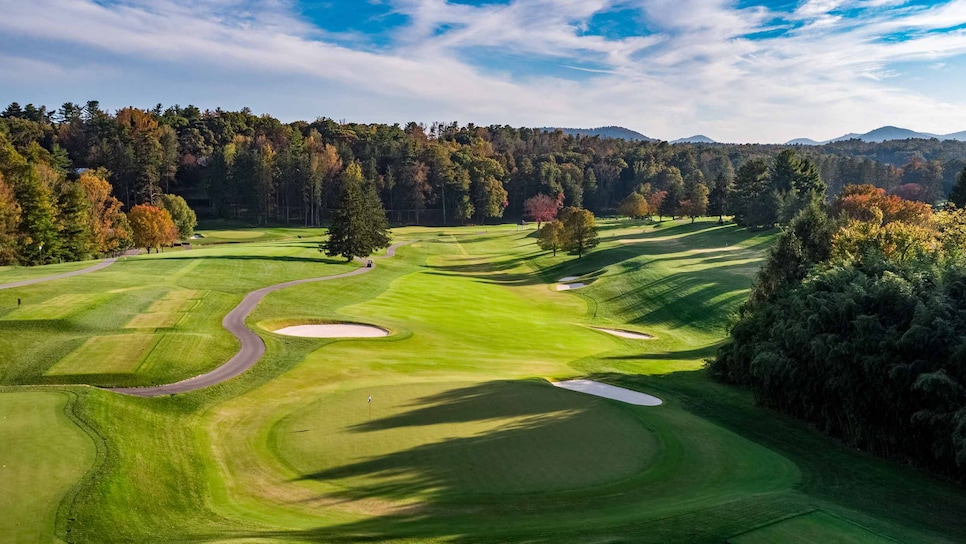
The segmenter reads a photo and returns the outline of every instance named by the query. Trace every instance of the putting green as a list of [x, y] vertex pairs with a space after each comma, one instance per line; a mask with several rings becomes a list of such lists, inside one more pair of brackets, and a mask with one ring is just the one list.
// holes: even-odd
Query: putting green
[[69, 396], [62, 392], [30, 392], [0, 392], [0, 491], [0, 540], [7, 542], [50, 542], [55, 540], [55, 519], [64, 495], [92, 465], [95, 457], [95, 447], [90, 437], [69, 420], [64, 412]]
[[249, 239], [254, 239], [259, 238], [265, 235], [265, 233], [260, 231], [242, 230], [221, 230], [217, 231], [211, 231], [200, 233], [205, 236], [206, 239], [210, 238], [236, 240]]
[[362, 493], [379, 489], [402, 500], [427, 495], [452, 501], [466, 501], [477, 495], [562, 491], [604, 486], [633, 477], [645, 469], [659, 450], [653, 435], [625, 409], [607, 401], [561, 391], [547, 383], [533, 382], [414, 384], [339, 391], [305, 407], [281, 421], [271, 432], [276, 453], [305, 480], [314, 480]]
[[136, 371], [145, 357], [157, 343], [158, 335], [150, 334], [124, 334], [122, 335], [99, 336], [89, 339], [80, 347], [61, 360], [47, 371], [46, 375], [109, 374], [116, 373], [132, 373]]

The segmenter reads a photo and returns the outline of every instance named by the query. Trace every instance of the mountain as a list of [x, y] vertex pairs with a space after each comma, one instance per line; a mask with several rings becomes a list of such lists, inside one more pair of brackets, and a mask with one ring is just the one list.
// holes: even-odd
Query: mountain
[[632, 141], [636, 140], [651, 141], [655, 140], [637, 132], [623, 127], [615, 126], [609, 126], [588, 129], [580, 128], [544, 127], [539, 130], [550, 132], [556, 130], [560, 130], [566, 134], [573, 136], [599, 136], [603, 138], [607, 138], [622, 139]]
[[818, 145], [855, 139], [876, 143], [893, 140], [918, 139], [928, 139], [935, 138], [941, 140], [953, 140], [966, 141], [966, 131], [943, 135], [921, 132], [894, 126], [884, 126], [863, 134], [851, 133], [829, 140], [819, 142], [808, 138], [799, 138], [789, 141], [785, 145]]
[[784, 145], [806, 145], [810, 146], [815, 145], [822, 145], [823, 142], [816, 141], [809, 138], [799, 138], [788, 141]]
[[700, 135], [701, 134], [679, 139], [670, 142], [671, 144], [686, 143], [707, 143], [705, 144], [717, 143], [716, 141], [706, 136]]

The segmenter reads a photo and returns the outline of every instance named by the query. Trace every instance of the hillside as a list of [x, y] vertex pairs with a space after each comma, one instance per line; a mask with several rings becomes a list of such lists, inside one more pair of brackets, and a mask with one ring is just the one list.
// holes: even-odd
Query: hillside
[[588, 128], [543, 127], [540, 130], [551, 132], [559, 130], [571, 136], [599, 136], [605, 138], [610, 138], [621, 139], [631, 141], [655, 141], [655, 140], [636, 131], [622, 127], [616, 126], [606, 126], [608, 127]]

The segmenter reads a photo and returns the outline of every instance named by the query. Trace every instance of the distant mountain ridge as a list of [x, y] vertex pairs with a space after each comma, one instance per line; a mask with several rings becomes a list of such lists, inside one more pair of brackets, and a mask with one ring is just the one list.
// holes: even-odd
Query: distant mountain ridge
[[616, 126], [605, 126], [607, 127], [588, 128], [590, 129], [580, 128], [548, 127], [542, 127], [540, 130], [551, 132], [559, 130], [571, 136], [598, 136], [606, 138], [622, 139], [632, 141], [636, 140], [647, 141], [655, 141], [655, 140], [636, 131], [622, 127]]
[[851, 133], [827, 141], [817, 141], [807, 138], [799, 138], [788, 141], [785, 145], [820, 145], [853, 139], [876, 143], [893, 140], [916, 139], [930, 139], [966, 141], [966, 131], [959, 132], [942, 135], [915, 131], [904, 128], [892, 126], [884, 126], [863, 134]]
[[716, 141], [702, 134], [698, 134], [693, 136], [677, 139], [670, 142], [671, 144], [688, 143], [703, 143], [708, 144], [717, 143]]

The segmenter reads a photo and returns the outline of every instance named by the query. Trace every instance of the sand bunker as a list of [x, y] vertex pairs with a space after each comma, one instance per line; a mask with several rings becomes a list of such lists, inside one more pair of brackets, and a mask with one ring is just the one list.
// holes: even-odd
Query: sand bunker
[[593, 327], [596, 330], [619, 337], [631, 339], [646, 340], [654, 339], [654, 337], [646, 334], [636, 332], [617, 329], [613, 329]]
[[311, 325], [303, 325], [286, 327], [273, 332], [278, 334], [290, 336], [314, 338], [362, 338], [381, 337], [388, 336], [389, 332], [381, 328], [369, 325], [353, 324], [315, 324]]
[[557, 281], [561, 283], [567, 283], [572, 282], [575, 280], [579, 279], [579, 276], [567, 276], [562, 278], [561, 278]]
[[656, 397], [643, 393], [594, 381], [579, 379], [559, 382], [552, 382], [554, 386], [569, 390], [619, 401], [634, 405], [643, 406], [658, 406], [662, 404], [662, 400]]
[[556, 286], [556, 291], [560, 291], [579, 289], [587, 286], [583, 283], [571, 283], [569, 284], [560, 284]]

